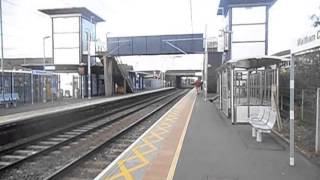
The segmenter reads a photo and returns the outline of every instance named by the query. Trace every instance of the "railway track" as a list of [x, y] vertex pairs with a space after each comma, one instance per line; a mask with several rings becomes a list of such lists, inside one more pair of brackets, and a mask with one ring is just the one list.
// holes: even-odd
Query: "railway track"
[[[120, 109], [104, 114], [104, 116], [96, 117], [94, 121], [71, 128], [66, 131], [60, 132], [37, 141], [30, 142], [6, 152], [0, 156], [0, 179], [53, 179], [60, 176], [79, 163], [106, 144], [111, 142], [117, 137], [126, 132], [137, 124], [149, 117], [183, 94], [185, 92], [181, 92], [177, 95], [175, 91], [168, 94], [168, 95], [151, 99], [146, 99], [138, 103], [126, 106]], [[122, 148], [126, 147], [126, 144], [121, 144]], [[133, 143], [128, 139], [126, 143]], [[119, 147], [116, 152], [120, 152]], [[111, 159], [117, 154], [114, 154], [110, 159]]]

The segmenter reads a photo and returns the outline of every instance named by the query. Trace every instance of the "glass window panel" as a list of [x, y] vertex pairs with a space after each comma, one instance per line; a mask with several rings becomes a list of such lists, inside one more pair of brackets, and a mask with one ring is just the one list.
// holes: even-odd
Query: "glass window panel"
[[265, 39], [265, 25], [242, 25], [240, 26], [233, 26], [232, 32], [232, 41], [264, 41]]
[[265, 43], [263, 42], [259, 43], [232, 43], [232, 52], [231, 50], [232, 55], [232, 59], [234, 59], [248, 57], [263, 55], [265, 54]]
[[88, 36], [90, 33], [90, 38], [91, 40], [95, 40], [96, 36], [95, 28], [95, 24], [94, 24], [83, 18], [82, 19], [82, 34], [83, 32], [82, 39], [82, 48], [84, 53], [87, 52], [88, 48]]
[[55, 64], [79, 64], [79, 48], [76, 48], [72, 49], [54, 49], [54, 56]]
[[66, 17], [64, 18], [53, 18], [54, 27], [54, 33], [72, 32], [79, 32], [79, 17]]
[[253, 23], [265, 23], [266, 17], [266, 7], [264, 6], [258, 6], [260, 7], [254, 7], [247, 8], [242, 7], [240, 8], [232, 8], [232, 23], [234, 24]]
[[68, 48], [73, 47], [71, 48], [78, 47], [79, 47], [79, 33], [68, 33], [64, 34], [54, 34], [54, 44], [55, 48]]

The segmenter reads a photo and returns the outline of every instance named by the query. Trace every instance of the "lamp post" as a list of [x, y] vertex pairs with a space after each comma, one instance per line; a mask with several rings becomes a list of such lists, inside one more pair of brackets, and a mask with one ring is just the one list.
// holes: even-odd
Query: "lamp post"
[[90, 33], [87, 33], [88, 49], [87, 60], [88, 76], [88, 99], [91, 99], [91, 61], [90, 48], [91, 44], [90, 43], [91, 40], [90, 35], [91, 37]]
[[[46, 58], [45, 51], [45, 40], [49, 38], [50, 38], [50, 36], [46, 36], [44, 37], [43, 38], [43, 70], [45, 70], [45, 62]], [[46, 103], [46, 78], [47, 77], [43, 76], [43, 103]]]
[[2, 0], [0, 0], [0, 29], [1, 45], [1, 87], [2, 85], [1, 90], [2, 95], [4, 98], [4, 55], [3, 40], [3, 28], [2, 7]]

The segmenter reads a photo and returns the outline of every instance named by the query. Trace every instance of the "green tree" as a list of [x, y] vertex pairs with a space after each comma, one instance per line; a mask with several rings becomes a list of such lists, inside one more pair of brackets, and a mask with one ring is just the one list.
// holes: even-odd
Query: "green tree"
[[311, 19], [311, 20], [313, 23], [313, 27], [317, 27], [320, 26], [320, 16], [315, 14], [314, 14], [310, 17]]
[[[315, 26], [315, 28], [319, 26], [320, 26], [320, 14], [316, 15], [318, 14], [313, 14], [310, 18], [313, 24], [312, 24], [314, 28]], [[319, 7], [319, 12], [320, 10], [320, 5]]]

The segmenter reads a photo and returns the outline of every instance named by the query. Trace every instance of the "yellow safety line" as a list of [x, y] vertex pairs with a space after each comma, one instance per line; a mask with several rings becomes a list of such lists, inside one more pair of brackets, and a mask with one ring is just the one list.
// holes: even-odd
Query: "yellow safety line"
[[[145, 138], [141, 140], [145, 143], [132, 149], [132, 151], [134, 154], [134, 155], [127, 158], [118, 162], [118, 164], [121, 173], [113, 175], [110, 179], [114, 179], [124, 176], [125, 179], [129, 178], [129, 174], [132, 178], [132, 176], [130, 173], [135, 171], [149, 164], [149, 160], [144, 156], [155, 151], [158, 149], [157, 147]], [[129, 169], [126, 168], [124, 164], [125, 164], [125, 162], [135, 159], [138, 158], [142, 163], [135, 166]], [[141, 147], [146, 145], [151, 148], [150, 149], [144, 152], [140, 152], [137, 148]], [[162, 140], [158, 138], [159, 136], [158, 134], [154, 133], [152, 134], [158, 136], [154, 136], [152, 137], [157, 137], [156, 141]]]
[[[150, 163], [149, 162], [149, 161], [146, 157], [145, 159], [144, 153], [142, 153], [138, 150], [137, 149], [133, 149], [133, 151], [135, 154], [139, 159], [140, 161], [141, 159], [142, 163], [129, 169], [130, 172], [136, 171], [138, 169], [142, 168]], [[154, 149], [153, 151], [149, 151], [148, 153], [155, 151]]]
[[111, 180], [116, 179], [120, 177], [121, 177], [121, 175], [127, 180], [134, 180], [133, 176], [131, 174], [126, 167], [125, 164], [124, 160], [120, 160], [118, 163], [121, 173], [117, 176], [113, 176], [109, 179]]
[[195, 97], [194, 100], [190, 110], [189, 114], [187, 118], [187, 121], [185, 125], [177, 147], [173, 160], [171, 164], [169, 172], [167, 178], [167, 180], [172, 180], [174, 176], [175, 170], [177, 165], [178, 159], [179, 158], [183, 143], [185, 137], [189, 122], [191, 118], [192, 113], [196, 99]]
[[[127, 180], [132, 180], [134, 179], [131, 173], [149, 164], [151, 162], [144, 156], [155, 151], [159, 148], [153, 144], [164, 139], [163, 135], [167, 134], [172, 126], [172, 124], [180, 117], [177, 117], [180, 111], [172, 115], [168, 114], [167, 118], [164, 119], [154, 130], [154, 132], [151, 131], [150, 134], [145, 137], [146, 138], [141, 139], [143, 143], [134, 147], [131, 151], [135, 154], [129, 157], [122, 160], [121, 160], [117, 163], [120, 170], [120, 174], [116, 174], [109, 178], [105, 178], [111, 180], [123, 177]], [[177, 156], [176, 158], [177, 154], [178, 149], [179, 151], [178, 157], [179, 156], [181, 150], [182, 144], [186, 131], [187, 126], [189, 122], [191, 116], [191, 111], [189, 114], [188, 119], [179, 142], [172, 165], [171, 165], [168, 177], [169, 177], [174, 161], [178, 158]], [[127, 162], [134, 159], [139, 159], [142, 163], [128, 169], [125, 165], [125, 162]], [[145, 146], [151, 147], [147, 151], [141, 152], [137, 149], [144, 147]], [[193, 107], [195, 102], [194, 100], [191, 110], [193, 109]], [[176, 162], [175, 165], [176, 167]]]

